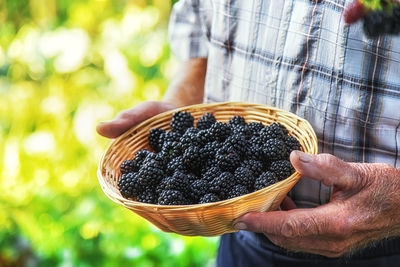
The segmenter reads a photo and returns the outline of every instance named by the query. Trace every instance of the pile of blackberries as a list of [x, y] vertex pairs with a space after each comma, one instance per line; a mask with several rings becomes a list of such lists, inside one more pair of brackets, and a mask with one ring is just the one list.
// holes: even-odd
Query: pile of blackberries
[[170, 125], [172, 131], [155, 128], [151, 129], [148, 137], [149, 145], [153, 151], [143, 149], [137, 152], [133, 159], [125, 160], [120, 167], [122, 176], [118, 183], [119, 189], [122, 195], [127, 198], [132, 198], [140, 202], [164, 205], [183, 205], [214, 202], [240, 196], [266, 187], [290, 176], [295, 171], [288, 158], [291, 151], [300, 149], [300, 142], [294, 137], [289, 135], [288, 131], [283, 125], [276, 123], [266, 126], [259, 122], [246, 123], [242, 116], [233, 116], [227, 124], [216, 120], [213, 114], [207, 113], [200, 118], [194, 128], [194, 119], [190, 113], [186, 111], [173, 113]]
[[359, 20], [363, 20], [363, 28], [366, 35], [370, 37], [375, 37], [386, 34], [400, 34], [400, 3], [396, 0], [356, 0], [348, 6], [345, 10], [344, 15], [345, 22], [351, 24]]

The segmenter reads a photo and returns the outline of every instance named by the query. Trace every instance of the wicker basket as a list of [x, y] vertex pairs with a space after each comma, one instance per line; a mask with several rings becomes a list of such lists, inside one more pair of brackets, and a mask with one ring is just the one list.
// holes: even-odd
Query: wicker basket
[[300, 141], [303, 152], [317, 154], [317, 138], [310, 124], [305, 120], [289, 112], [262, 105], [237, 102], [202, 104], [189, 106], [160, 114], [149, 119], [134, 127], [116, 139], [112, 141], [100, 160], [98, 171], [98, 178], [103, 191], [112, 200], [136, 213], [149, 221], [163, 231], [192, 236], [215, 236], [236, 231], [231, 223], [237, 218], [250, 211], [268, 211], [278, 208], [284, 197], [300, 178], [300, 174], [296, 172], [286, 179], [268, 187], [243, 196], [213, 203], [175, 206], [147, 204], [124, 198], [119, 192], [117, 183], [121, 175], [119, 168], [124, 160], [133, 158], [137, 151], [144, 148], [149, 149], [147, 137], [150, 129], [155, 127], [170, 131], [169, 124], [173, 113], [179, 110], [185, 110], [190, 112], [196, 121], [206, 112], [212, 113], [218, 121], [227, 122], [232, 116], [237, 115], [243, 116], [247, 122], [261, 122], [266, 125], [276, 122], [280, 122], [289, 130], [290, 134], [294, 136]]

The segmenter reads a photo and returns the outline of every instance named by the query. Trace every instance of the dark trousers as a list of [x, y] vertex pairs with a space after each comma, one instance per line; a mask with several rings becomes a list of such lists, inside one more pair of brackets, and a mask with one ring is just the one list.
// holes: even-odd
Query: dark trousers
[[318, 266], [327, 267], [346, 266], [359, 267], [400, 266], [400, 238], [387, 240], [375, 243], [374, 245], [356, 252], [349, 256], [341, 258], [329, 258], [317, 255], [305, 253], [292, 253], [274, 245], [263, 235], [241, 231], [237, 233], [227, 234], [221, 236], [217, 259], [217, 267], [253, 267], [251, 266], [261, 267], [279, 266], [286, 267], [303, 267]]

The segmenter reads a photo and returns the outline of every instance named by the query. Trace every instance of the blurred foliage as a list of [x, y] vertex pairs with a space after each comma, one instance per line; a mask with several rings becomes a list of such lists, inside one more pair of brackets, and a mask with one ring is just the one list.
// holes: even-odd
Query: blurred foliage
[[118, 112], [145, 100], [160, 99], [176, 67], [176, 63], [170, 53], [166, 36], [168, 17], [173, 2], [165, 0], [2, 0], [0, 4], [0, 240], [0, 266], [213, 266], [218, 238], [186, 237], [162, 232], [138, 216], [108, 199], [101, 190], [96, 177], [97, 163], [109, 140], [96, 135], [95, 126], [99, 121], [112, 119]]

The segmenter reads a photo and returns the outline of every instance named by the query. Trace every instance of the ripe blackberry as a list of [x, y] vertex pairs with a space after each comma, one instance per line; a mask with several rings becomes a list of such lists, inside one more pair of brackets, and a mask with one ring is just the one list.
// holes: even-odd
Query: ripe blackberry
[[247, 168], [245, 167], [239, 167], [235, 170], [234, 175], [234, 180], [236, 184], [240, 184], [246, 187], [247, 189], [248, 190], [252, 192], [255, 179], [254, 173]]
[[200, 198], [199, 203], [200, 204], [215, 202], [216, 202], [220, 201], [219, 197], [216, 195], [212, 193], [208, 193], [206, 194]]
[[270, 171], [275, 173], [277, 177], [278, 180], [282, 180], [287, 178], [294, 173], [295, 170], [291, 164], [290, 161], [286, 160], [278, 160], [280, 161], [276, 161], [272, 162], [269, 168]]
[[364, 18], [363, 28], [365, 33], [370, 37], [376, 37], [380, 35], [390, 33], [392, 29], [393, 21], [392, 15], [391, 17], [386, 11], [371, 11], [366, 14]]
[[157, 128], [154, 128], [150, 129], [148, 138], [149, 144], [150, 147], [156, 152], [157, 152], [161, 151], [162, 145], [162, 139], [160, 138], [165, 132], [165, 130]]
[[158, 204], [161, 205], [183, 205], [188, 204], [188, 200], [184, 197], [182, 193], [176, 190], [163, 190], [160, 194], [158, 198]]
[[262, 160], [264, 156], [263, 148], [264, 147], [253, 144], [249, 144], [246, 148], [245, 158], [249, 160]]
[[157, 204], [158, 198], [158, 197], [154, 190], [150, 188], [148, 188], [143, 191], [143, 192], [138, 195], [136, 201], [144, 203], [153, 204]]
[[156, 191], [159, 195], [160, 194], [162, 190], [176, 190], [182, 192], [188, 190], [188, 185], [189, 187], [188, 181], [183, 173], [179, 172], [175, 172], [173, 176], [169, 176], [162, 179], [158, 185], [157, 184]]
[[260, 137], [263, 142], [265, 142], [271, 139], [276, 139], [274, 138], [283, 139], [286, 134], [287, 136], [287, 130], [281, 124], [277, 123], [272, 123], [272, 124], [268, 126], [263, 128], [260, 133]]
[[200, 148], [197, 146], [190, 146], [184, 151], [183, 156], [183, 161], [189, 170], [195, 171], [199, 171], [201, 165]]
[[229, 136], [225, 141], [223, 147], [226, 147], [226, 149], [231, 149], [237, 153], [240, 157], [244, 155], [246, 152], [247, 146], [247, 142], [245, 138], [243, 136], [234, 134], [234, 135]]
[[289, 156], [292, 151], [296, 150], [300, 150], [301, 148], [300, 142], [295, 137], [291, 136], [287, 136], [286, 138], [285, 136], [284, 143], [286, 144], [287, 150], [287, 157]]
[[216, 121], [216, 120], [213, 114], [209, 113], [205, 113], [198, 121], [197, 124], [197, 128], [201, 130], [209, 129]]
[[179, 142], [181, 137], [181, 134], [177, 133], [178, 132], [165, 131], [165, 133], [160, 135], [160, 143], [162, 147], [166, 142]]
[[126, 174], [132, 172], [137, 172], [139, 168], [137, 165], [135, 160], [126, 160], [124, 161], [123, 161], [120, 167], [120, 170], [122, 174]]
[[213, 124], [209, 130], [212, 136], [214, 136], [217, 141], [221, 142], [225, 141], [226, 138], [231, 135], [232, 131], [232, 130], [227, 124], [220, 122], [217, 121], [217, 122]]
[[210, 183], [210, 192], [215, 194], [218, 195], [221, 200], [227, 198], [229, 192], [234, 185], [234, 181], [233, 176], [231, 173], [227, 172], [223, 172], [221, 175], [213, 179]]
[[146, 160], [140, 169], [138, 173], [139, 177], [140, 177], [141, 185], [145, 188], [150, 188], [148, 187], [154, 188], [158, 185], [159, 181], [166, 175], [161, 162], [154, 159], [149, 159], [151, 160]]
[[142, 150], [137, 151], [135, 155], [134, 159], [136, 162], [139, 168], [141, 166], [146, 158], [149, 154], [152, 154], [152, 152], [148, 150], [144, 149], [140, 149]]
[[243, 161], [240, 166], [248, 169], [254, 173], [252, 174], [256, 177], [258, 177], [260, 175], [264, 168], [263, 169], [263, 165], [261, 161], [257, 160], [248, 159]]
[[190, 146], [200, 146], [200, 142], [198, 138], [197, 134], [199, 131], [199, 130], [193, 127], [192, 128], [188, 128], [182, 136], [181, 135], [180, 142], [183, 148], [186, 148]]
[[249, 193], [249, 191], [246, 186], [244, 186], [240, 184], [233, 186], [231, 190], [229, 192], [227, 197], [228, 199], [238, 197]]
[[275, 138], [274, 139], [270, 139], [266, 141], [263, 147], [263, 151], [265, 159], [265, 160], [272, 161], [280, 160], [285, 158], [287, 153], [287, 149], [285, 144], [282, 140]]
[[176, 171], [186, 172], [187, 169], [184, 163], [183, 158], [182, 156], [177, 156], [179, 157], [173, 158], [168, 162], [168, 163], [166, 167], [166, 171], [167, 175], [171, 175]]
[[140, 178], [139, 178], [137, 173], [126, 173], [128, 174], [123, 174], [119, 181], [118, 180], [118, 185], [121, 195], [125, 197], [126, 198], [132, 198], [136, 197], [142, 192], [142, 188]]
[[248, 124], [248, 128], [251, 132], [253, 136], [259, 136], [261, 131], [265, 126], [260, 122], [252, 122]]
[[172, 130], [173, 131], [181, 134], [185, 133], [185, 132], [188, 128], [193, 127], [194, 118], [193, 117], [189, 112], [185, 111], [179, 111], [175, 113], [174, 113], [171, 121], [170, 126]]
[[195, 202], [199, 202], [198, 201], [201, 197], [209, 192], [209, 184], [206, 180], [202, 179], [197, 179], [199, 180], [195, 180], [192, 184], [191, 182], [190, 188], [191, 200], [192, 198]]
[[205, 144], [201, 149], [200, 147], [200, 154], [201, 158], [203, 161], [207, 161], [208, 159], [212, 159], [212, 161], [215, 157], [216, 151], [223, 146], [222, 145], [222, 144], [216, 141]]
[[212, 132], [208, 130], [199, 130], [196, 135], [197, 140], [199, 145], [201, 146], [205, 146], [204, 145], [215, 140], [214, 136], [210, 133]]
[[268, 171], [264, 172], [260, 175], [260, 176], [256, 178], [254, 185], [254, 190], [256, 190], [256, 191], [264, 188], [277, 182], [278, 180], [276, 174], [272, 172]]
[[160, 153], [161, 153], [161, 156], [165, 158], [168, 161], [181, 155], [182, 153], [182, 148], [180, 143], [174, 141], [172, 142], [168, 142], [164, 143], [164, 144]]
[[217, 151], [215, 159], [216, 161], [216, 166], [222, 170], [223, 171], [234, 171], [236, 168], [240, 163], [240, 156], [233, 150], [229, 148], [223, 147]]
[[234, 116], [229, 120], [228, 124], [234, 127], [239, 126], [245, 126], [246, 124], [245, 119], [243, 117], [236, 115], [238, 116]]
[[215, 178], [220, 176], [222, 173], [222, 172], [218, 167], [214, 166], [208, 169], [202, 174], [201, 178], [209, 182], [210, 182], [215, 179]]
[[239, 125], [232, 128], [233, 131], [233, 135], [238, 135], [243, 136], [246, 140], [250, 139], [253, 135], [251, 130], [249, 129], [247, 125], [243, 126]]

